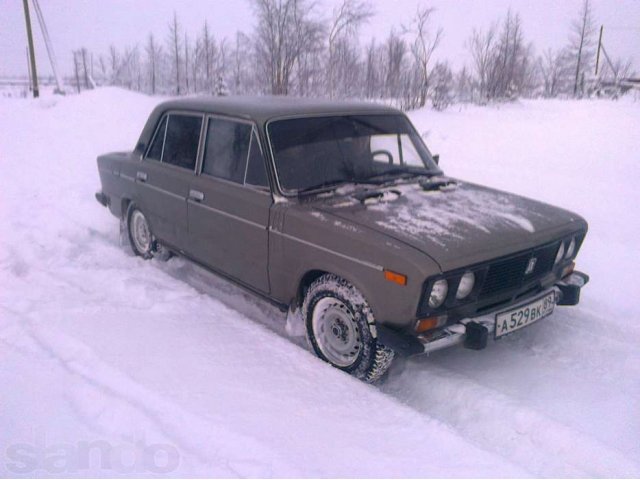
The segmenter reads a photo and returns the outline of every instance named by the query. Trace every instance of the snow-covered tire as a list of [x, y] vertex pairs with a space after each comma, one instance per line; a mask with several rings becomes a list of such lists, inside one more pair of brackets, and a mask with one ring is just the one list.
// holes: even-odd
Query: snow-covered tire
[[152, 233], [147, 219], [143, 212], [139, 209], [135, 203], [131, 202], [128, 207], [126, 214], [126, 228], [130, 246], [134, 254], [145, 259], [151, 259], [155, 250], [155, 239]]
[[311, 284], [306, 292], [301, 311], [305, 322], [308, 343], [319, 358], [365, 382], [372, 383], [380, 379], [388, 369], [395, 355], [394, 351], [378, 341], [375, 326], [375, 319], [370, 307], [361, 293], [352, 285], [341, 277], [331, 274], [324, 274]]

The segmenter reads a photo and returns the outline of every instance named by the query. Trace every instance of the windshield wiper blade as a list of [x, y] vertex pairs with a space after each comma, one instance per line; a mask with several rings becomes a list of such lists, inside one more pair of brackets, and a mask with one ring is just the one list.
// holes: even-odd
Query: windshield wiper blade
[[308, 194], [321, 193], [331, 191], [348, 182], [347, 180], [337, 180], [339, 181], [325, 182], [320, 184], [307, 187], [297, 190], [297, 195], [303, 195]]
[[426, 172], [421, 172], [409, 170], [406, 168], [394, 168], [369, 177], [365, 179], [373, 182], [377, 179], [383, 183], [390, 177], [395, 177], [399, 179], [404, 178], [408, 178], [418, 176], [429, 176], [433, 174]]

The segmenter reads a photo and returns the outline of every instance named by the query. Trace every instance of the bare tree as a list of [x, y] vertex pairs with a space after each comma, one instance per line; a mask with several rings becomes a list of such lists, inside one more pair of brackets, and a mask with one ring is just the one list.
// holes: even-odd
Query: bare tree
[[129, 55], [128, 70], [128, 75], [130, 79], [131, 88], [135, 89], [137, 91], [142, 91], [142, 85], [143, 79], [140, 54], [140, 50], [136, 44], [131, 50]]
[[119, 84], [133, 90], [142, 90], [142, 71], [140, 62], [140, 58], [138, 46], [134, 46], [125, 48], [116, 75], [117, 80]]
[[189, 65], [190, 67], [189, 58], [189, 54], [190, 50], [187, 32], [185, 30], [184, 39], [184, 56], [185, 62], [184, 60], [185, 78], [185, 90], [188, 95], [190, 90], [189, 79]]
[[559, 53], [549, 48], [544, 52], [543, 56], [539, 57], [538, 62], [543, 81], [543, 95], [546, 97], [555, 97], [558, 93], [558, 87], [560, 76], [560, 68], [558, 60]]
[[510, 98], [518, 95], [524, 80], [524, 73], [521, 69], [522, 65], [523, 55], [527, 53], [525, 49], [522, 30], [521, 20], [518, 14], [514, 14], [509, 10], [504, 20], [499, 39], [493, 57], [489, 80], [488, 91], [490, 98]]
[[180, 96], [181, 92], [180, 67], [182, 62], [181, 55], [181, 49], [180, 26], [178, 20], [177, 13], [175, 12], [169, 27], [169, 33], [167, 41], [169, 50], [171, 57], [171, 64], [172, 64], [175, 76], [175, 93]]
[[453, 99], [452, 88], [453, 90], [453, 74], [449, 65], [447, 62], [438, 62], [434, 67], [432, 74], [433, 78], [433, 92], [431, 96], [433, 107], [437, 110], [444, 110], [452, 103]]
[[569, 46], [570, 50], [573, 54], [575, 63], [575, 73], [573, 89], [574, 97], [584, 93], [582, 87], [579, 93], [579, 85], [582, 84], [584, 73], [590, 70], [593, 60], [593, 50], [595, 42], [595, 28], [590, 0], [584, 0], [578, 18], [572, 22], [571, 27], [570, 42]]
[[495, 23], [485, 32], [474, 29], [471, 37], [468, 42], [468, 48], [472, 57], [475, 71], [479, 84], [479, 94], [484, 101], [488, 95], [488, 83], [492, 65], [495, 47], [496, 29]]
[[429, 86], [429, 62], [435, 50], [438, 46], [441, 40], [443, 32], [442, 28], [438, 28], [435, 32], [432, 32], [429, 25], [434, 9], [420, 6], [417, 10], [410, 27], [404, 30], [415, 35], [411, 47], [411, 51], [415, 63], [418, 80], [417, 90], [418, 96], [417, 101], [419, 107], [423, 107], [426, 103]]
[[77, 91], [77, 93], [80, 93], [81, 89], [80, 79], [80, 75], [79, 73], [80, 69], [78, 59], [78, 51], [73, 51], [72, 53], [73, 55], [75, 80]]
[[159, 64], [161, 60], [162, 52], [161, 46], [157, 44], [154, 36], [150, 33], [145, 50], [147, 57], [147, 62], [151, 94], [155, 95], [157, 90]]
[[385, 75], [385, 87], [386, 95], [393, 98], [399, 98], [401, 94], [402, 76], [407, 48], [406, 42], [392, 29], [384, 45], [386, 56]]
[[514, 14], [509, 10], [503, 21], [498, 36], [496, 26], [492, 27], [485, 33], [474, 30], [468, 46], [474, 61], [474, 65], [479, 84], [482, 101], [496, 99], [511, 99], [517, 97], [526, 92], [530, 92], [533, 88], [535, 65], [532, 59], [533, 51], [532, 45], [525, 43], [521, 20], [518, 14]]
[[106, 61], [103, 55], [99, 55], [99, 61], [98, 61], [100, 68], [100, 73], [101, 83], [104, 83], [107, 79], [108, 78], [107, 71], [107, 66]]
[[[358, 43], [358, 28], [372, 16], [370, 0], [341, 0], [329, 18], [323, 20], [316, 12], [316, 0], [251, 0], [257, 19], [255, 30], [250, 37], [239, 31], [231, 41], [224, 39], [217, 43], [206, 21], [198, 34], [190, 38], [174, 13], [163, 49], [151, 34], [142, 49], [135, 46], [119, 50], [111, 46], [107, 55], [99, 58], [100, 81], [153, 93], [171, 91], [175, 94], [205, 91], [211, 94], [258, 93], [384, 98], [404, 108], [421, 107], [431, 100], [436, 108], [443, 108], [453, 97], [459, 101], [498, 100], [541, 94], [549, 97], [582, 92], [581, 85], [591, 59], [591, 0], [585, 0], [579, 22], [574, 22], [572, 44], [561, 50], [546, 52], [534, 59], [532, 43], [526, 42], [520, 17], [510, 11], [485, 31], [474, 30], [467, 44], [473, 63], [468, 71], [465, 67], [454, 75], [447, 62], [432, 63], [443, 34], [442, 30], [432, 27], [434, 9], [420, 7], [407, 27], [392, 29], [383, 41], [374, 39], [364, 47]], [[79, 50], [74, 59], [80, 86], [92, 83], [87, 53]], [[629, 72], [630, 66], [607, 58], [606, 69], [615, 79]]]
[[200, 38], [196, 37], [194, 46], [192, 50], [193, 59], [191, 63], [191, 72], [194, 92], [200, 92], [202, 83], [201, 78], [203, 51], [203, 46]]
[[210, 33], [207, 21], [205, 20], [201, 38], [202, 52], [202, 59], [204, 66], [204, 78], [205, 90], [210, 93], [213, 89], [214, 71], [217, 55], [217, 49], [215, 40]]
[[473, 79], [465, 65], [455, 76], [454, 83], [456, 101], [465, 103], [473, 101], [474, 97], [474, 91], [475, 87]]
[[[345, 60], [349, 55], [345, 57], [344, 53], [350, 49], [349, 40], [354, 40], [357, 35], [359, 27], [373, 16], [373, 10], [370, 4], [366, 1], [354, 0], [342, 0], [342, 3], [334, 9], [328, 36], [328, 91], [330, 97], [334, 97], [336, 84], [336, 71], [341, 67], [337, 65], [340, 59]], [[338, 47], [342, 47], [343, 55], [338, 54]], [[345, 65], [342, 65], [344, 71], [346, 72]], [[351, 55], [349, 60], [353, 60], [353, 55]]]
[[80, 55], [82, 60], [83, 74], [84, 81], [84, 85], [86, 89], [92, 88], [89, 78], [90, 76], [89, 71], [87, 65], [87, 49], [83, 47], [80, 51]]
[[326, 56], [322, 44], [318, 44], [318, 48], [312, 49], [301, 53], [296, 62], [294, 69], [294, 79], [292, 93], [298, 96], [313, 96], [324, 95], [326, 92], [326, 79], [327, 75], [326, 68]]
[[333, 70], [334, 82], [334, 95], [342, 97], [351, 97], [361, 95], [362, 90], [361, 86], [364, 69], [360, 57], [360, 49], [355, 40], [351, 37], [344, 37], [336, 41], [334, 47]]
[[615, 58], [613, 62], [612, 71], [613, 69], [614, 77], [615, 81], [616, 81], [634, 76], [633, 61], [630, 59]]
[[538, 60], [539, 71], [541, 76], [542, 86], [542, 92], [545, 97], [555, 97], [561, 94], [567, 94], [572, 90], [573, 84], [573, 74], [572, 70], [573, 64], [571, 60], [571, 53], [566, 49], [554, 51], [548, 48]]
[[[218, 86], [214, 86], [215, 91], [219, 91], [220, 79], [224, 79], [224, 75], [229, 69], [229, 58], [230, 56], [229, 51], [228, 42], [227, 38], [223, 38], [220, 42], [218, 50], [218, 54], [216, 58], [215, 71], [215, 84]], [[225, 87], [226, 89], [226, 81], [224, 81]]]
[[370, 43], [366, 48], [365, 57], [365, 83], [364, 94], [366, 98], [374, 98], [378, 92], [379, 88], [378, 88], [380, 76], [378, 58], [378, 49], [373, 38]]
[[119, 84], [117, 76], [119, 70], [120, 62], [120, 58], [117, 50], [114, 45], [110, 45], [109, 50], [109, 66], [111, 77], [109, 82], [113, 85], [117, 85]]
[[302, 53], [313, 49], [321, 40], [324, 29], [322, 23], [313, 17], [313, 4], [306, 0], [253, 0], [254, 7], [257, 17], [257, 21], [255, 44], [257, 58], [263, 73], [267, 78], [272, 94], [285, 95], [289, 93], [292, 72], [295, 64], [300, 57]]

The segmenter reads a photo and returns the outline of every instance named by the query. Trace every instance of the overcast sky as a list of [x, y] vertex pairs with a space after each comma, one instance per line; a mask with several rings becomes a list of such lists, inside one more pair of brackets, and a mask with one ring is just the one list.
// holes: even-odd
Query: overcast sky
[[[138, 43], [143, 44], [150, 31], [164, 41], [167, 33], [167, 25], [175, 9], [182, 24], [192, 38], [201, 28], [203, 22], [206, 18], [217, 38], [233, 36], [238, 29], [251, 34], [254, 24], [251, 3], [246, 0], [39, 0], [60, 67], [65, 75], [72, 71], [71, 51], [84, 46], [96, 54], [105, 53], [111, 43], [120, 48]], [[533, 41], [538, 53], [550, 47], [556, 48], [566, 43], [570, 24], [580, 10], [581, 0], [372, 0], [376, 14], [361, 32], [362, 43], [368, 42], [371, 37], [382, 39], [392, 27], [408, 23], [419, 3], [436, 8], [432, 24], [444, 28], [444, 37], [436, 57], [449, 59], [456, 69], [469, 61], [465, 43], [474, 27], [485, 28], [498, 18], [504, 15], [509, 7], [521, 14], [526, 38]], [[640, 0], [592, 0], [596, 23], [605, 25], [604, 44], [611, 56], [633, 59], [635, 70], [640, 69]], [[26, 36], [22, 0], [0, 0], [0, 75], [26, 75]], [[51, 72], [35, 14], [32, 10], [32, 22], [34, 27], [39, 73]], [[339, 0], [319, 0], [319, 13], [328, 17]]]

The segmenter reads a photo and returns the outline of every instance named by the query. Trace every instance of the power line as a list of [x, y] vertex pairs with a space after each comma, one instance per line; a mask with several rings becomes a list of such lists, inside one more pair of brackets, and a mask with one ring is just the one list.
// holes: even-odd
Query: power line
[[640, 33], [640, 27], [620, 26], [616, 26], [610, 27], [612, 26], [607, 26], [607, 29], [610, 30], [630, 30], [639, 31]]
[[61, 79], [58, 72], [56, 59], [52, 43], [50, 39], [47, 27], [38, 0], [32, 0], [36, 14], [38, 19], [45, 43], [51, 66], [53, 71], [57, 86], [58, 91], [61, 92], [63, 91]]

